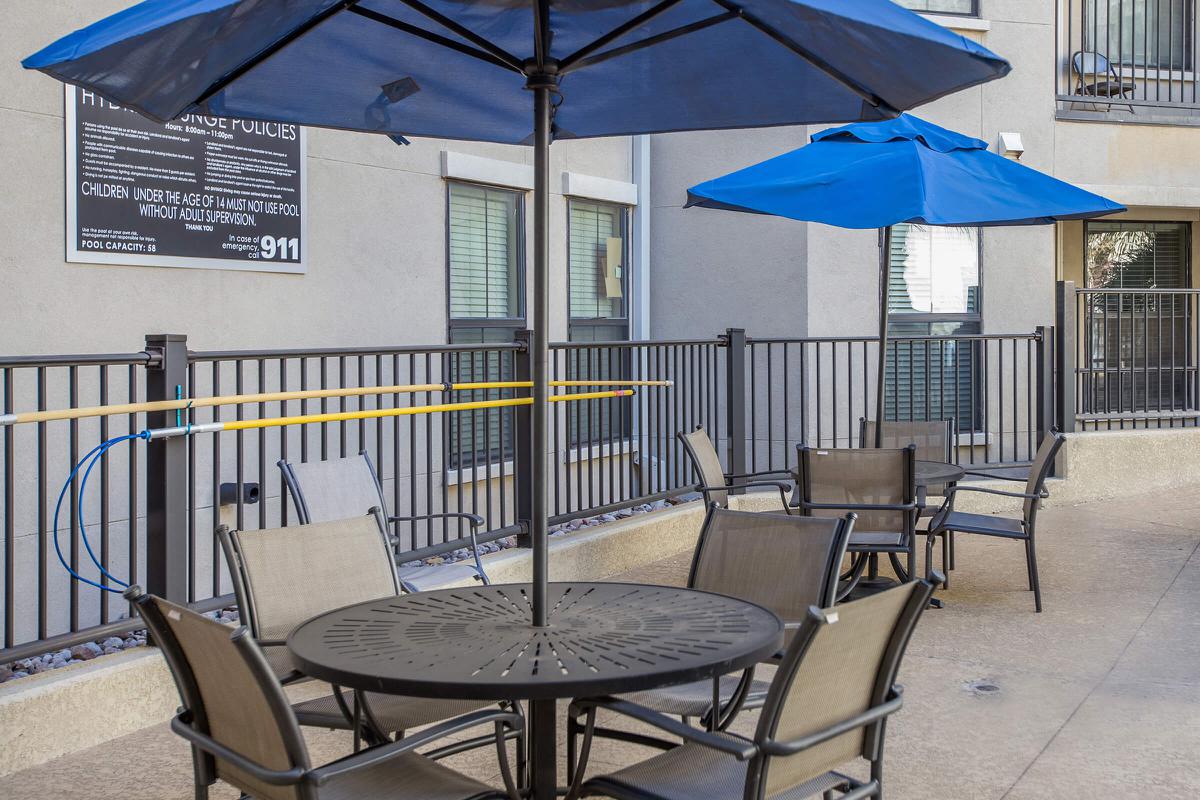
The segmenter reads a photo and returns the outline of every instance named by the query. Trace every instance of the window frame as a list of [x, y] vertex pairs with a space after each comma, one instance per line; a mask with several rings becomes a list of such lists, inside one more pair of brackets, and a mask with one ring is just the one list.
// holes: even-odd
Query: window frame
[[[983, 310], [985, 297], [984, 286], [984, 252], [983, 243], [985, 226], [934, 226], [921, 223], [897, 223], [908, 225], [921, 225], [932, 228], [943, 227], [951, 227], [974, 228], [978, 230], [976, 254], [978, 274], [976, 312], [893, 312], [888, 308], [889, 329], [895, 322], [905, 322], [929, 324], [940, 323], [979, 323], [979, 333], [983, 334]], [[890, 251], [888, 256], [888, 279], [890, 288], [891, 274]], [[889, 304], [891, 295], [889, 291]]]
[[[566, 299], [568, 330], [568, 340], [574, 342], [574, 332], [576, 328], [621, 327], [624, 331], [624, 339], [628, 340], [630, 332], [630, 315], [631, 299], [629, 293], [632, 268], [631, 260], [632, 250], [630, 238], [631, 222], [631, 206], [621, 203], [584, 197], [568, 196], [566, 210]], [[572, 315], [571, 304], [572, 265], [571, 260], [571, 214], [572, 204], [578, 202], [611, 207], [620, 210], [620, 231], [623, 244], [622, 295], [623, 317], [576, 317]]]
[[[526, 236], [526, 190], [455, 179], [445, 179], [446, 187], [444, 201], [445, 222], [444, 231], [446, 304], [448, 333], [447, 341], [452, 343], [454, 330], [462, 328], [489, 328], [519, 330], [526, 326], [527, 317], [526, 276], [527, 269]], [[515, 279], [517, 300], [519, 312], [517, 316], [503, 317], [454, 317], [451, 275], [451, 193], [455, 185], [481, 188], [486, 190], [506, 192], [516, 197], [516, 219], [515, 228], [517, 233]]]
[[970, 0], [971, 11], [942, 11], [915, 9], [910, 8], [903, 4], [903, 0], [896, 0], [897, 4], [906, 9], [919, 14], [924, 14], [950, 16], [969, 18], [979, 18], [981, 15], [981, 4], [982, 0]]
[[1118, 287], [1095, 287], [1091, 285], [1088, 266], [1089, 229], [1093, 224], [1164, 225], [1182, 225], [1184, 230], [1184, 241], [1183, 245], [1184, 261], [1183, 290], [1193, 287], [1193, 261], [1192, 254], [1195, 223], [1191, 220], [1169, 219], [1105, 219], [1083, 220], [1082, 231], [1082, 249], [1083, 261], [1081, 265], [1084, 289], [1100, 288], [1115, 288], [1123, 291], [1138, 292], [1138, 288], [1122, 289]]

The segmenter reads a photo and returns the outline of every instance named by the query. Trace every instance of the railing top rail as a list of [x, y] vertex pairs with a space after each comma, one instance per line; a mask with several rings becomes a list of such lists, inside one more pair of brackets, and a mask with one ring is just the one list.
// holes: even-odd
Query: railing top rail
[[1155, 289], [1129, 288], [1077, 288], [1076, 293], [1080, 295], [1087, 294], [1139, 295], [1177, 295], [1181, 294], [1200, 295], [1200, 288]]
[[[961, 334], [939, 335], [888, 335], [889, 342], [904, 341], [934, 341], [955, 340], [970, 341], [993, 340], [1041, 340], [1042, 334], [1036, 331], [1031, 333], [1011, 334]], [[747, 338], [747, 344], [793, 344], [816, 343], [850, 343], [873, 342], [879, 340], [877, 335], [864, 336], [834, 337], [799, 337], [793, 338], [783, 337]]]
[[155, 363], [160, 356], [143, 351], [136, 353], [43, 355], [13, 356], [0, 356], [0, 369], [28, 367], [94, 366], [113, 366]]
[[368, 356], [491, 351], [520, 351], [524, 346], [516, 343], [474, 343], [470, 344], [426, 345], [411, 345], [376, 347], [356, 347], [309, 349], [302, 348], [257, 350], [189, 351], [189, 361], [193, 363], [200, 362], [251, 360], [282, 358], [304, 358]]
[[625, 340], [586, 342], [554, 342], [549, 345], [554, 349], [580, 349], [621, 347], [628, 348], [663, 346], [681, 346], [714, 345], [723, 346], [725, 343], [723, 338], [711, 338], [709, 339], [666, 339], [644, 340]]

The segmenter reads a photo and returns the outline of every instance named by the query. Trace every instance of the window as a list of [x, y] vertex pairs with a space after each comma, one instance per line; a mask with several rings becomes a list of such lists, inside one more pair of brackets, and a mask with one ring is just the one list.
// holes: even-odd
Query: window
[[[614, 204], [572, 199], [568, 203], [569, 228], [568, 233], [568, 302], [570, 317], [570, 338], [572, 342], [594, 342], [623, 341], [628, 339], [628, 208]], [[614, 348], [593, 348], [568, 352], [566, 366], [569, 379], [619, 380], [631, 374], [626, 351]], [[572, 405], [568, 424], [572, 444], [607, 440], [614, 430], [608, 401], [590, 401]]]
[[[514, 332], [524, 327], [524, 240], [523, 195], [516, 191], [466, 184], [448, 183], [448, 270], [449, 342], [456, 344], [488, 344], [512, 342]], [[511, 409], [453, 413], [448, 430], [449, 466], [483, 464], [511, 456], [513, 423]], [[510, 353], [467, 353], [448, 355], [445, 369], [452, 382], [513, 380]], [[459, 401], [494, 399], [501, 397], [501, 390], [483, 390], [457, 395]]]
[[[980, 286], [980, 241], [978, 228], [956, 228], [903, 224], [892, 227], [889, 260], [889, 335], [896, 337], [970, 335], [981, 331]], [[893, 341], [886, 357], [885, 419], [898, 420], [932, 420], [954, 418], [960, 431], [974, 430], [980, 398], [975, 348], [971, 342], [955, 340]]]
[[1183, 289], [1190, 285], [1190, 225], [1186, 222], [1086, 222], [1085, 284], [1088, 288], [1126, 290], [1119, 292], [1085, 295], [1083, 330], [1091, 363], [1083, 398], [1091, 411], [1133, 410], [1138, 411], [1174, 410], [1187, 394], [1188, 335], [1187, 330], [1188, 296], [1176, 294], [1144, 294], [1137, 290]]
[[1084, 50], [1097, 52], [1114, 64], [1155, 69], [1192, 69], [1192, 17], [1196, 0], [1084, 0]]
[[898, 4], [911, 10], [923, 12], [956, 14], [973, 16], [978, 14], [977, 0], [897, 0]]

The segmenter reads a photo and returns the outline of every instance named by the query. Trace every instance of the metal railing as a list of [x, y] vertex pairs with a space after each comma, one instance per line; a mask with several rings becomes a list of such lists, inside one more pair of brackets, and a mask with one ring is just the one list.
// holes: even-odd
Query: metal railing
[[[528, 406], [328, 422], [135, 442], [105, 453], [82, 494], [78, 477], [66, 489], [59, 534], [68, 564], [91, 576], [79, 528], [79, 510], [104, 568], [163, 595], [209, 610], [232, 603], [228, 573], [213, 533], [221, 522], [244, 529], [295, 523], [277, 460], [310, 461], [367, 452], [377, 466], [391, 513], [414, 516], [447, 511], [476, 513], [486, 519], [485, 543], [515, 535], [520, 546], [531, 507]], [[858, 417], [870, 415], [875, 339], [752, 339], [733, 328], [712, 339], [552, 344], [552, 380], [669, 380], [670, 388], [639, 387], [634, 396], [554, 404], [550, 413], [550, 524], [608, 513], [690, 492], [696, 479], [675, 434], [703, 424], [733, 472], [792, 466], [795, 443], [856, 447]], [[3, 628], [0, 663], [137, 628], [120, 597], [67, 579], [54, 554], [51, 514], [66, 475], [84, 453], [110, 437], [154, 427], [507, 398], [525, 390], [491, 389], [299, 399], [18, 425], [0, 428], [0, 531], [3, 535]], [[145, 351], [123, 354], [0, 359], [0, 413], [231, 394], [529, 379], [528, 332], [521, 331], [515, 343], [286, 350], [189, 351], [184, 336], [147, 337]], [[900, 337], [893, 346], [891, 413], [904, 417], [952, 414], [961, 419], [959, 459], [983, 463], [1026, 461], [1051, 395], [1045, 363], [1050, 337], [1040, 331], [1024, 336]], [[464, 546], [467, 531], [456, 520], [395, 527], [408, 560], [447, 554]], [[954, 379], [950, 393], [935, 388]]]
[[1060, 113], [1093, 112], [1126, 114], [1128, 119], [1143, 117], [1157, 121], [1200, 119], [1200, 77], [1197, 72], [1197, 33], [1196, 0], [1059, 0], [1059, 20], [1056, 92]]
[[1060, 329], [1074, 333], [1071, 395], [1074, 405], [1073, 422], [1084, 430], [1105, 430], [1194, 426], [1200, 423], [1200, 290], [1075, 289], [1072, 284], [1064, 284], [1059, 293], [1066, 295], [1059, 305]]

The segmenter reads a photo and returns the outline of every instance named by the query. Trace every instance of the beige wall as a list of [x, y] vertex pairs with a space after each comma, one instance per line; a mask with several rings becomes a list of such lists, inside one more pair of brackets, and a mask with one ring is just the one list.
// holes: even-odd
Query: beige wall
[[[530, 148], [417, 139], [401, 148], [384, 137], [323, 130], [309, 131], [307, 155], [308, 182], [307, 275], [292, 275], [222, 270], [108, 266], [65, 263], [63, 88], [56, 80], [21, 69], [18, 60], [67, 32], [131, 4], [128, 0], [44, 0], [36, 3], [9, 3], [0, 39], [0, 164], [6, 190], [0, 196], [0, 274], [6, 302], [0, 325], [0, 354], [138, 351], [147, 332], [185, 332], [196, 349], [257, 348], [440, 343], [446, 340], [445, 183], [441, 176], [440, 152], [446, 149], [531, 165]], [[560, 195], [564, 170], [629, 182], [631, 173], [631, 143], [627, 137], [555, 144], [551, 180], [554, 336], [565, 339], [565, 199]]]

